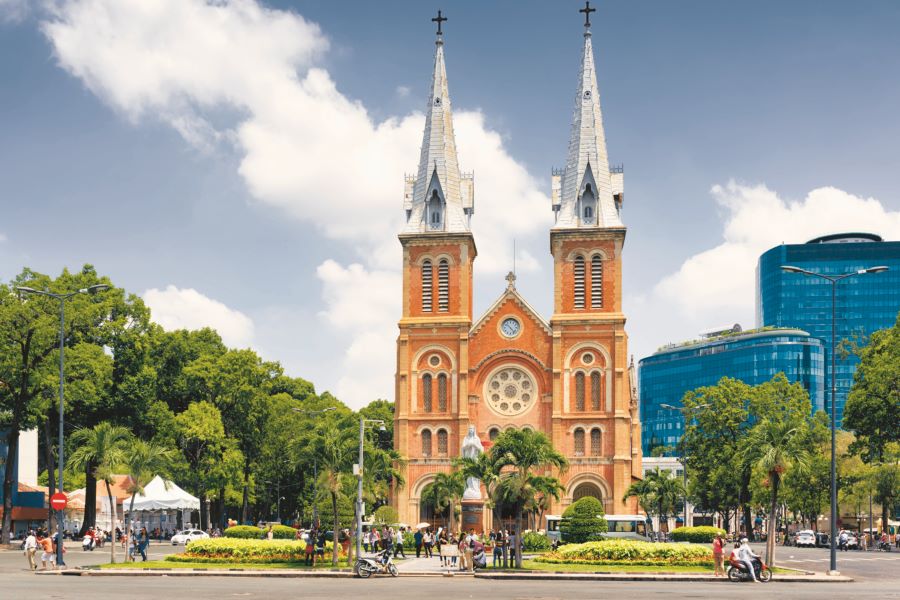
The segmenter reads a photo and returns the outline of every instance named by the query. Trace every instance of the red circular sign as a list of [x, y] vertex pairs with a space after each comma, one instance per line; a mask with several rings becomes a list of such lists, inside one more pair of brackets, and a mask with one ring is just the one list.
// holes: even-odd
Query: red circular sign
[[51, 507], [55, 510], [62, 510], [66, 508], [67, 504], [67, 496], [61, 492], [57, 492], [51, 496], [50, 501]]

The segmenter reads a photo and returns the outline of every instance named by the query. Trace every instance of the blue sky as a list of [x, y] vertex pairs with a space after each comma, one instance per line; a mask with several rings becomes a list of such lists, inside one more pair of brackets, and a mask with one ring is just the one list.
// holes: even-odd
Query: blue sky
[[[582, 42], [580, 2], [389, 2], [137, 0], [0, 1], [0, 280], [28, 266], [51, 274], [89, 262], [130, 290], [143, 294], [164, 327], [215, 325], [232, 345], [251, 346], [356, 406], [376, 397], [392, 398], [393, 346], [400, 303], [398, 225], [402, 216], [402, 175], [416, 170], [424, 104], [433, 57], [433, 13], [444, 9], [447, 64], [462, 168], [476, 172], [476, 313], [486, 308], [504, 288], [514, 237], [517, 241], [520, 291], [547, 317], [551, 311], [549, 172], [564, 161]], [[625, 304], [632, 351], [638, 359], [666, 342], [692, 337], [701, 329], [737, 322], [753, 325], [753, 270], [758, 254], [781, 241], [793, 243], [840, 229], [867, 230], [900, 240], [900, 78], [900, 5], [895, 2], [624, 2], [598, 2], [593, 38], [610, 159], [626, 166]]]

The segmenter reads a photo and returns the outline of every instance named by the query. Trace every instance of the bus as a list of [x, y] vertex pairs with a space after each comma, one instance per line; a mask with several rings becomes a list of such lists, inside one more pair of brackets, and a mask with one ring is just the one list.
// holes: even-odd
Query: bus
[[[651, 528], [644, 515], [619, 515], [611, 514], [605, 516], [608, 526], [608, 532], [603, 534], [603, 538], [610, 539], [610, 538], [627, 539], [642, 541], [650, 541]], [[559, 527], [561, 520], [561, 515], [546, 515], [546, 536], [555, 544], [563, 541]]]

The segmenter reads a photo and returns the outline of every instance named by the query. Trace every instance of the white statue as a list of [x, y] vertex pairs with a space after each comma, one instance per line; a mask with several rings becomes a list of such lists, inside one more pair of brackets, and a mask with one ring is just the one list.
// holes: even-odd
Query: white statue
[[[464, 439], [461, 448], [461, 453], [462, 457], [475, 460], [484, 452], [484, 448], [476, 433], [474, 426], [470, 425], [468, 431], [467, 435]], [[466, 477], [466, 488], [463, 495], [463, 500], [477, 500], [481, 498], [480, 480], [474, 477]]]

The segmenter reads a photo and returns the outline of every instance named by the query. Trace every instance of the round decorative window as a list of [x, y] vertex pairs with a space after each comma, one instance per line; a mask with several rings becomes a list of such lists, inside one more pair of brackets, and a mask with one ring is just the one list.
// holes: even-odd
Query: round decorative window
[[594, 356], [591, 352], [586, 352], [582, 355], [581, 359], [583, 363], [584, 364], [588, 365], [593, 363], [594, 361]]
[[537, 389], [533, 378], [528, 372], [518, 366], [510, 366], [499, 369], [491, 376], [485, 385], [484, 396], [489, 407], [500, 415], [511, 416], [521, 414], [533, 406], [537, 397]]
[[441, 363], [441, 358], [437, 355], [431, 355], [429, 359], [429, 363], [432, 367], [436, 367], [440, 365]]

